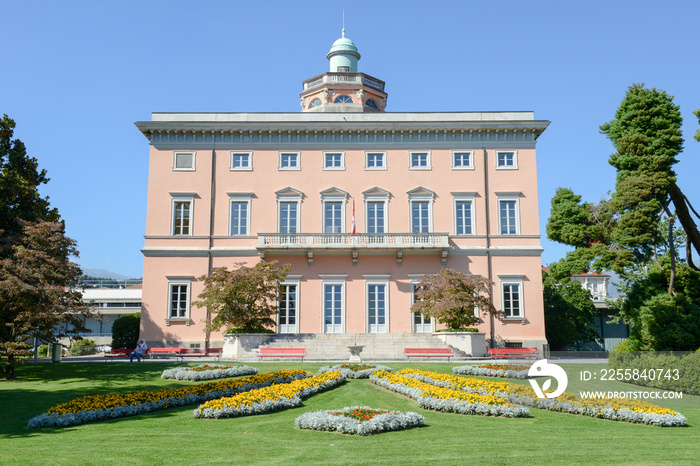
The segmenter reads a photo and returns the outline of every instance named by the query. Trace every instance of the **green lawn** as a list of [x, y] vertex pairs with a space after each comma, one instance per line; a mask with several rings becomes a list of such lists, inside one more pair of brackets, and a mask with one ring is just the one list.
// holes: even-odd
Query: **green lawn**
[[[192, 417], [193, 406], [67, 428], [31, 429], [26, 426], [28, 420], [56, 404], [84, 395], [181, 386], [187, 382], [167, 381], [160, 378], [163, 369], [182, 364], [152, 363], [72, 363], [25, 365], [17, 370], [19, 380], [0, 384], [0, 464], [194, 464], [213, 463], [318, 464], [322, 463], [387, 464], [466, 464], [586, 464], [615, 463], [638, 464], [698, 464], [700, 460], [700, 397], [684, 396], [682, 400], [657, 400], [656, 404], [678, 410], [688, 418], [688, 427], [666, 428], [617, 422], [532, 409], [530, 419], [512, 419], [437, 413], [420, 409], [414, 401], [384, 390], [364, 380], [350, 380], [343, 386], [307, 399], [301, 408], [257, 416], [216, 420], [198, 420]], [[377, 408], [415, 411], [425, 416], [427, 424], [421, 428], [363, 437], [296, 429], [294, 419], [300, 414], [312, 410], [340, 408], [353, 405], [367, 405]], [[560, 364], [569, 374], [569, 392], [578, 394], [578, 390], [648, 390], [634, 385], [579, 380], [579, 371], [606, 366]], [[448, 373], [458, 364], [436, 363], [385, 363], [394, 370], [409, 367]], [[261, 363], [252, 365], [265, 372], [289, 368], [301, 368], [316, 372], [322, 363]]]

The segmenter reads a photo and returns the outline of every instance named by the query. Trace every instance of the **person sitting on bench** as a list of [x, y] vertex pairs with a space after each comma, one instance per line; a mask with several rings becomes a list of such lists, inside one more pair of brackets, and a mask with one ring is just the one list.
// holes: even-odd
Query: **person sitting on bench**
[[148, 348], [144, 339], [143, 338], [139, 340], [136, 348], [129, 356], [130, 362], [133, 362], [133, 358], [136, 357], [139, 363], [140, 361], [141, 363], [141, 357], [146, 355]]

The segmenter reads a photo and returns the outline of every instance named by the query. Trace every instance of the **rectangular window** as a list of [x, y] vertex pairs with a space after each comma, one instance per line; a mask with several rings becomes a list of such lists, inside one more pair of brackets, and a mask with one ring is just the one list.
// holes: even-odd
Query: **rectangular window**
[[230, 170], [252, 170], [251, 153], [243, 153], [231, 152], [231, 161]]
[[323, 170], [344, 170], [344, 153], [324, 153], [324, 159]]
[[278, 333], [296, 333], [296, 321], [298, 306], [298, 284], [283, 284], [280, 285], [279, 311], [278, 316]]
[[499, 209], [500, 235], [513, 235], [518, 234], [517, 221], [517, 201], [513, 200], [499, 200]]
[[513, 151], [504, 151], [502, 152], [496, 152], [496, 167], [502, 169], [514, 169], [518, 168], [517, 159], [517, 153]]
[[248, 235], [248, 211], [249, 203], [246, 201], [237, 201], [231, 200], [231, 226], [230, 235]]
[[342, 233], [342, 202], [324, 202], [324, 233]]
[[386, 233], [385, 224], [385, 202], [367, 202], [367, 233]]
[[456, 235], [472, 235], [472, 201], [455, 201], [455, 217], [456, 229], [455, 231]]
[[474, 168], [473, 161], [473, 152], [452, 152], [453, 160], [452, 169], [470, 169]]
[[411, 229], [412, 233], [426, 233], [430, 232], [429, 207], [429, 201], [413, 201], [411, 204]]
[[189, 283], [170, 283], [169, 287], [170, 287], [169, 293], [170, 297], [168, 315], [170, 319], [185, 318], [189, 317]]
[[430, 169], [430, 152], [412, 152], [408, 155], [410, 155], [410, 169]]
[[279, 233], [297, 233], [298, 221], [298, 202], [279, 202]]
[[195, 170], [195, 152], [174, 152], [174, 156], [173, 167], [174, 170], [189, 171]]
[[280, 152], [279, 157], [279, 170], [300, 170], [299, 159], [299, 153], [290, 153]]
[[366, 169], [386, 169], [386, 157], [385, 153], [366, 153]]
[[192, 205], [193, 201], [189, 200], [173, 199], [172, 217], [173, 221], [172, 226], [172, 235], [176, 236], [185, 235], [192, 235], [191, 228]]
[[325, 283], [323, 287], [324, 326], [324, 333], [343, 333], [343, 290], [344, 284], [340, 283]]
[[521, 283], [502, 283], [502, 303], [503, 311], [506, 317], [522, 317], [522, 308], [521, 287]]
[[367, 326], [368, 333], [387, 333], [388, 329], [388, 283], [384, 279], [380, 282], [373, 281], [366, 281], [366, 294]]

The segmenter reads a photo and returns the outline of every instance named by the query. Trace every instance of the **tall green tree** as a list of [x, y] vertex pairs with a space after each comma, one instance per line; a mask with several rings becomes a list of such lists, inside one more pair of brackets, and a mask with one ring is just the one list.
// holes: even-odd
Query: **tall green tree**
[[476, 324], [480, 321], [480, 316], [493, 315], [499, 317], [503, 314], [496, 310], [491, 301], [489, 294], [491, 282], [483, 276], [463, 273], [445, 267], [437, 274], [429, 274], [422, 276], [418, 284], [414, 302], [410, 312], [419, 312], [428, 317], [434, 318], [439, 322], [445, 324], [449, 329], [456, 330], [464, 329]]
[[[611, 197], [596, 204], [582, 202], [581, 198], [568, 189], [558, 189], [552, 201], [552, 212], [547, 227], [548, 238], [575, 247], [562, 260], [551, 266], [552, 275], [560, 279], [569, 274], [592, 270], [610, 269], [621, 275], [630, 293], [636, 293], [636, 308], [620, 306], [620, 317], [635, 329], [631, 337], [643, 348], [685, 348], [688, 341], [694, 341], [682, 332], [674, 332], [676, 344], [652, 337], [674, 322], [688, 334], [696, 335], [694, 297], [689, 295], [690, 288], [677, 286], [677, 275], [695, 267], [692, 261], [692, 252], [700, 253], [700, 234], [693, 217], [697, 213], [676, 182], [674, 166], [683, 147], [680, 109], [666, 92], [636, 84], [629, 88], [613, 119], [601, 126], [601, 133], [607, 135], [615, 149], [608, 162], [617, 170], [616, 185]], [[664, 271], [666, 299], [659, 296], [659, 288], [644, 278], [652, 266]], [[682, 247], [678, 242], [679, 237], [685, 238], [685, 258], [680, 257]], [[663, 319], [648, 318], [656, 311]], [[637, 311], [642, 308], [646, 309], [646, 315]]]
[[9, 255], [12, 243], [17, 241], [22, 232], [23, 227], [21, 221], [37, 222], [41, 221], [56, 222], [60, 219], [57, 209], [50, 207], [48, 197], [42, 197], [39, 193], [39, 187], [49, 181], [45, 170], [39, 170], [37, 160], [27, 155], [26, 148], [22, 141], [13, 138], [15, 122], [5, 114], [0, 122], [0, 257]]
[[594, 329], [594, 319], [596, 311], [590, 292], [579, 283], [567, 277], [558, 280], [543, 270], [543, 290], [545, 321], [545, 333], [551, 349], [555, 351], [563, 351], [573, 346], [579, 341], [593, 341], [599, 337]]
[[260, 330], [273, 328], [277, 323], [273, 317], [278, 311], [277, 303], [279, 286], [291, 268], [288, 264], [277, 268], [277, 261], [261, 262], [252, 267], [239, 263], [236, 269], [230, 271], [225, 267], [214, 268], [210, 274], [199, 277], [205, 286], [204, 291], [198, 296], [199, 300], [192, 303], [197, 307], [206, 307], [214, 317], [207, 326], [207, 331], [217, 331], [224, 327], [228, 329], [241, 329]]
[[82, 271], [70, 258], [77, 255], [76, 242], [65, 236], [64, 225], [59, 222], [45, 222], [35, 223], [20, 221], [23, 226], [20, 240], [13, 245], [9, 256], [0, 260], [0, 373], [7, 379], [14, 378], [16, 365], [31, 354], [28, 341], [34, 337], [49, 342], [86, 331], [83, 323], [85, 316], [92, 317], [90, 309], [82, 302], [82, 295], [77, 289]]

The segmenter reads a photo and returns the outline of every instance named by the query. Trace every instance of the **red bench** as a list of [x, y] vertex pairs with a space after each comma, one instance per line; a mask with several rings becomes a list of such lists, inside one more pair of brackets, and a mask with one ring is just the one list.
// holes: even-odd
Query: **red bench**
[[425, 358], [438, 357], [446, 357], [448, 360], [452, 357], [454, 357], [454, 353], [451, 349], [447, 348], [405, 348], [404, 351], [409, 361], [411, 357], [421, 357]]
[[211, 348], [207, 349], [195, 348], [182, 348], [176, 356], [182, 360], [187, 357], [209, 357], [216, 358], [218, 361], [222, 353], [223, 348]]
[[106, 352], [104, 355], [105, 358], [109, 358], [109, 360], [113, 360], [115, 358], [127, 357], [135, 350], [133, 349], [114, 349], [109, 352]]
[[257, 354], [260, 359], [265, 358], [277, 358], [296, 357], [301, 358], [302, 363], [306, 352], [306, 348], [259, 348]]
[[534, 358], [538, 356], [539, 350], [536, 348], [488, 348], [489, 356], [492, 358]]
[[148, 354], [150, 354], [151, 358], [155, 356], [173, 356], [177, 358], [181, 351], [187, 348], [172, 348], [154, 347], [149, 349]]

